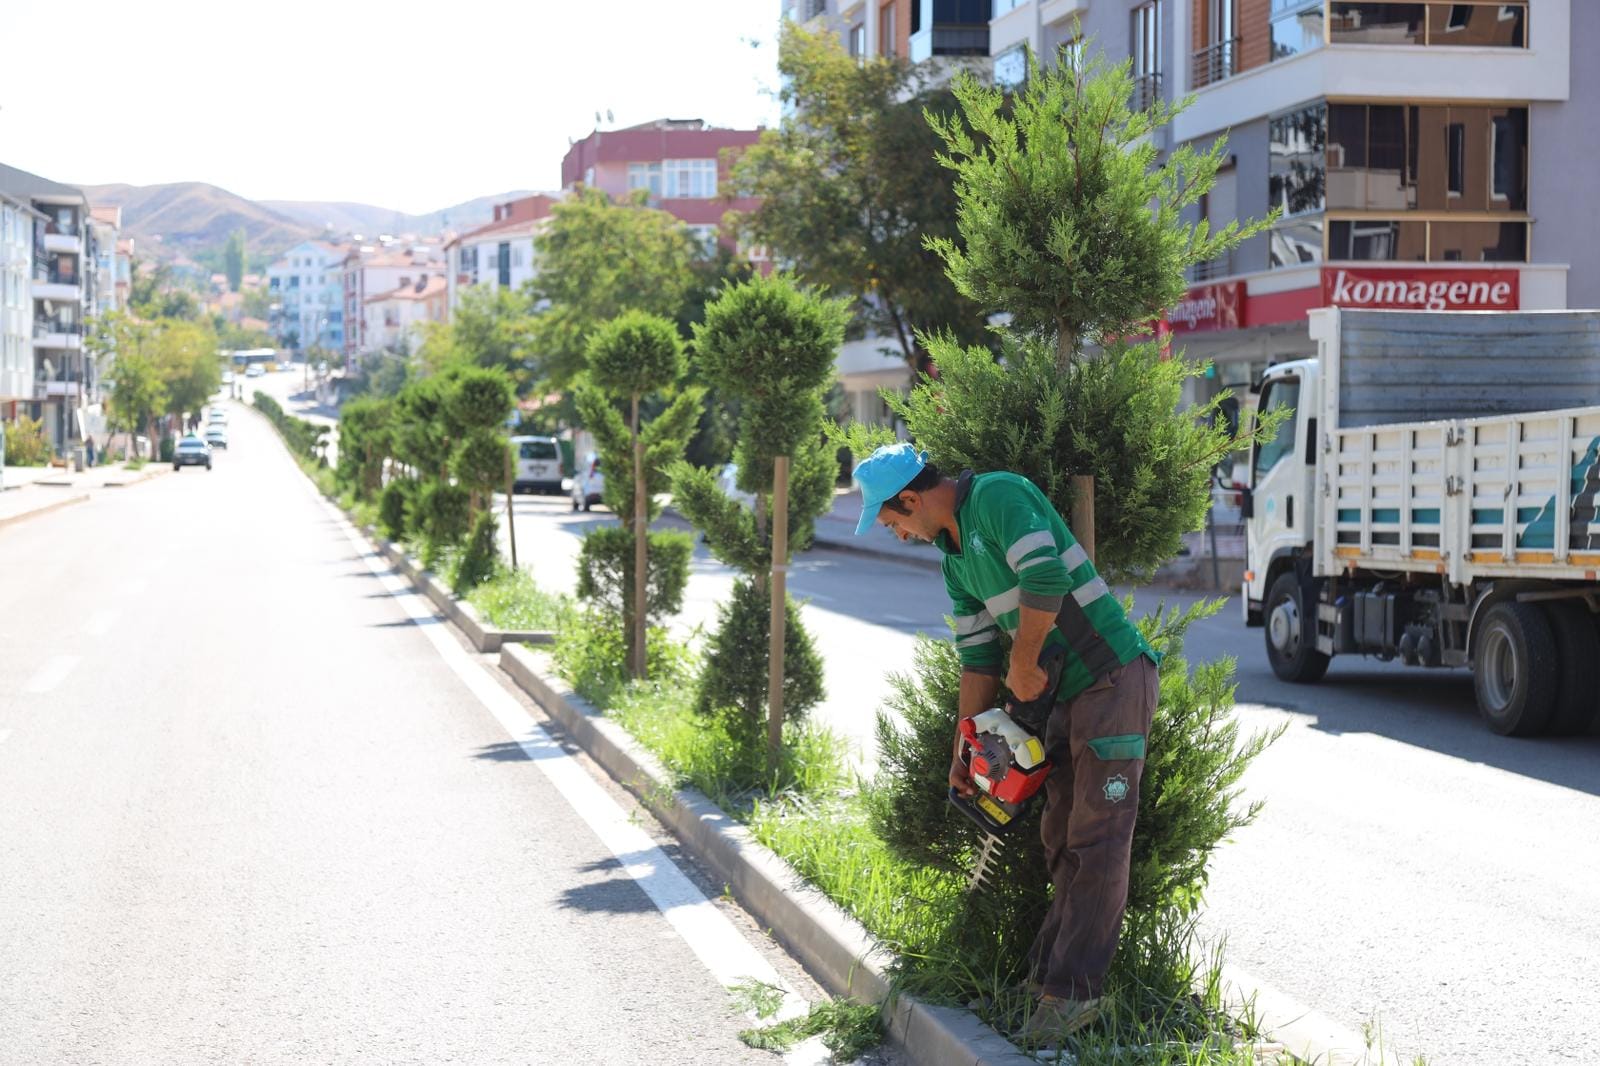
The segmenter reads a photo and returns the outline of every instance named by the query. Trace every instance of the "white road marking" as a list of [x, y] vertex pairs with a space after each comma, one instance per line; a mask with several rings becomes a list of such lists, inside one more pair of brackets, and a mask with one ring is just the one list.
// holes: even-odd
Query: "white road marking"
[[78, 656], [68, 655], [57, 655], [48, 660], [26, 685], [24, 691], [32, 693], [44, 693], [53, 689], [64, 680], [78, 660]]
[[332, 513], [370, 570], [434, 646], [441, 658], [545, 775], [657, 907], [718, 982], [726, 988], [749, 978], [784, 989], [784, 1004], [774, 1021], [805, 1014], [809, 1006], [787, 986], [773, 967], [648, 836], [601, 786], [445, 631], [433, 609], [366, 544], [340, 513], [319, 496], [318, 500]]
[[83, 631], [89, 636], [101, 636], [108, 633], [117, 616], [117, 611], [100, 611], [93, 615], [85, 625]]

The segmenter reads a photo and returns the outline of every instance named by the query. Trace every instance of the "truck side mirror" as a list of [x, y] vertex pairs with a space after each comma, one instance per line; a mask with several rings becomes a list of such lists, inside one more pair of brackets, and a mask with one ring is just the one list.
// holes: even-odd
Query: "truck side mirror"
[[1239, 508], [1241, 519], [1248, 520], [1253, 518], [1253, 489], [1246, 487], [1240, 489], [1240, 501]]
[[1230, 437], [1237, 438], [1240, 427], [1240, 404], [1238, 398], [1230, 395], [1219, 402], [1217, 409], [1217, 416], [1227, 431]]

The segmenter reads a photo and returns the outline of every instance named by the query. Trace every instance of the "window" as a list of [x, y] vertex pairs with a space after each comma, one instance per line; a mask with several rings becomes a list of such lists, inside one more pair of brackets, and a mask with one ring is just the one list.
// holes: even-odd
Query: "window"
[[1332, 43], [1429, 45], [1433, 46], [1526, 47], [1527, 0], [1517, 0], [1513, 3], [1453, 2], [1438, 0], [1405, 3], [1398, 0], [1331, 0], [1329, 32]]
[[697, 250], [701, 255], [709, 257], [715, 254], [718, 241], [718, 227], [714, 224], [693, 224], [685, 226], [697, 246]]
[[[1262, 477], [1268, 473], [1286, 456], [1293, 454], [1295, 450], [1296, 419], [1291, 413], [1279, 425], [1272, 439], [1257, 446], [1255, 458], [1253, 484], [1259, 485]], [[1265, 414], [1295, 409], [1299, 402], [1299, 379], [1286, 378], [1273, 381], [1268, 384], [1260, 402], [1260, 410]]]
[[1025, 82], [1027, 73], [1026, 56], [1026, 49], [1020, 44], [1002, 52], [995, 57], [993, 67], [994, 84], [998, 87], [1007, 90], [1014, 90]]
[[663, 196], [662, 163], [630, 163], [628, 169], [628, 190], [646, 189], [652, 198]]
[[1460, 123], [1451, 123], [1446, 127], [1447, 176], [1447, 196], [1458, 197], [1463, 194], [1465, 182], [1465, 125]]
[[1327, 105], [1319, 103], [1271, 120], [1269, 124], [1269, 206], [1280, 206], [1286, 216], [1320, 211], [1324, 208], [1324, 152], [1327, 134]]
[[708, 199], [717, 196], [717, 159], [688, 159], [684, 160], [667, 160], [658, 166], [662, 169], [664, 190], [661, 195], [667, 198], [691, 198]]
[[1491, 198], [1516, 210], [1526, 209], [1523, 180], [1525, 162], [1527, 111], [1523, 109], [1509, 109], [1506, 114], [1491, 116], [1490, 154]]
[[497, 277], [498, 285], [502, 287], [510, 287], [510, 246], [508, 242], [500, 242], [497, 248]]
[[1279, 223], [1270, 230], [1268, 240], [1269, 268], [1280, 268], [1320, 262], [1323, 257], [1323, 239], [1324, 221], [1321, 216], [1310, 216], [1305, 218]]
[[1131, 14], [1132, 26], [1132, 73], [1135, 83], [1134, 105], [1142, 110], [1149, 107], [1160, 99], [1162, 71], [1162, 0], [1150, 0], [1133, 9]]
[[520, 442], [519, 454], [521, 459], [546, 461], [557, 459], [559, 455], [556, 443], [548, 440], [529, 440]]
[[879, 29], [879, 49], [881, 54], [888, 56], [897, 55], [897, 47], [895, 13], [896, 9], [891, 3], [880, 8], [879, 15], [880, 24]]
[[1325, 37], [1323, 0], [1272, 0], [1270, 30], [1270, 60], [1280, 60], [1322, 47]]
[[865, 57], [866, 51], [866, 28], [864, 23], [855, 23], [850, 28], [848, 34], [848, 42], [849, 54], [853, 57], [860, 59]]

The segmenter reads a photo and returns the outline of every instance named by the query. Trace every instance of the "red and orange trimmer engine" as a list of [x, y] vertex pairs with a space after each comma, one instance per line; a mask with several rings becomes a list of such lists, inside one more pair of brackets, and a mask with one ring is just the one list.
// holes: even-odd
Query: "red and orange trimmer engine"
[[968, 768], [977, 791], [971, 797], [963, 796], [954, 789], [950, 789], [950, 801], [987, 833], [1001, 836], [1013, 827], [1030, 800], [1044, 784], [1052, 768], [1039, 738], [1015, 720], [1003, 708], [994, 708], [960, 721], [961, 757]]

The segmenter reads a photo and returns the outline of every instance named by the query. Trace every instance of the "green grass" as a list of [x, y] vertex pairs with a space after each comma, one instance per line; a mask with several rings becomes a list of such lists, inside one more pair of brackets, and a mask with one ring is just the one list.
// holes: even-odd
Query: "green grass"
[[129, 471], [138, 471], [148, 464], [149, 460], [136, 457], [128, 460], [122, 463], [123, 468]]
[[525, 630], [553, 630], [558, 626], [564, 612], [570, 609], [567, 599], [540, 589], [526, 570], [505, 569], [489, 581], [473, 589], [466, 598], [492, 625], [502, 629]]

